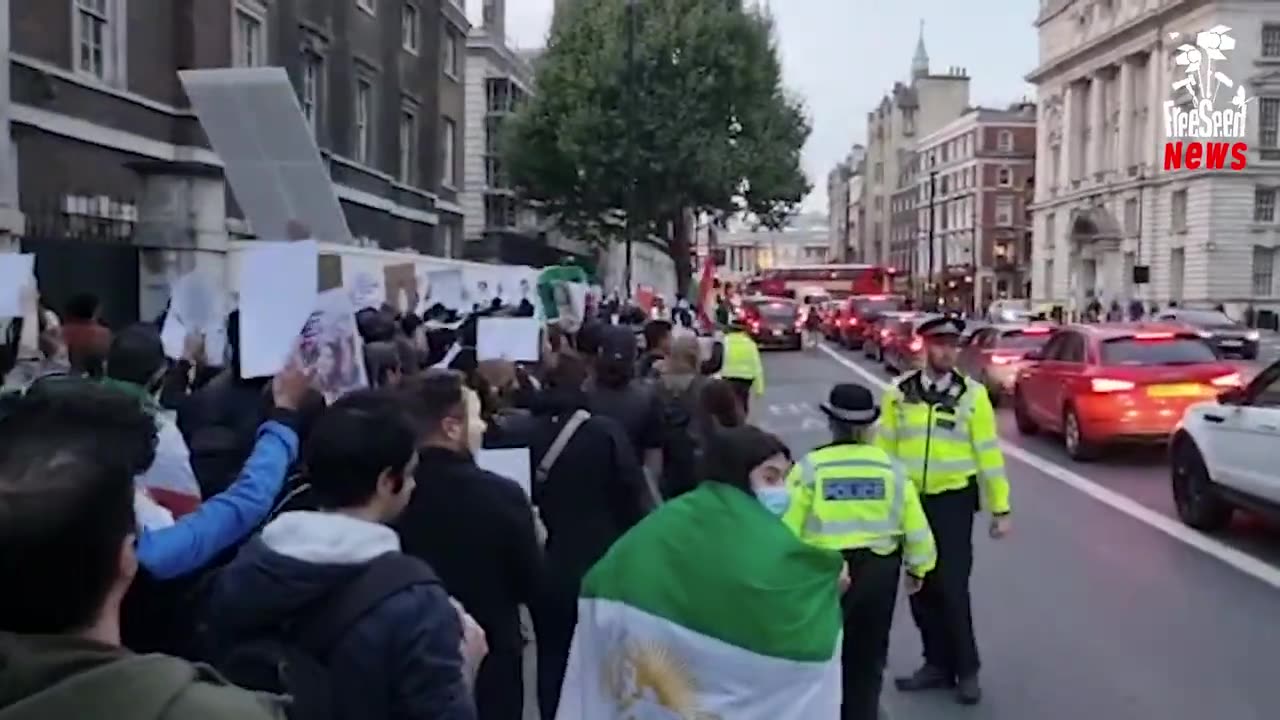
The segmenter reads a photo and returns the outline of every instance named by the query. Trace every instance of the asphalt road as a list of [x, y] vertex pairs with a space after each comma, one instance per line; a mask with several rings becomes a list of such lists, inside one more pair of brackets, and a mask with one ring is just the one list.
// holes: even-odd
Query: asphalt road
[[[981, 521], [976, 532], [977, 560], [973, 580], [975, 620], [984, 661], [983, 682], [987, 697], [978, 708], [960, 708], [944, 692], [905, 697], [886, 685], [885, 701], [892, 717], [922, 720], [963, 717], [975, 719], [1110, 720], [1258, 720], [1280, 717], [1280, 546], [1280, 532], [1247, 517], [1217, 541], [1182, 527], [1172, 516], [1167, 470], [1160, 452], [1124, 453], [1087, 465], [1071, 463], [1054, 439], [1019, 437], [1010, 416], [1000, 418], [1013, 494], [1015, 533], [1000, 543], [987, 538]], [[887, 377], [858, 354], [818, 350], [798, 353], [765, 353], [768, 391], [753, 407], [752, 421], [782, 436], [798, 454], [828, 439], [818, 406], [833, 383]], [[919, 663], [919, 641], [902, 599], [890, 657], [891, 672], [912, 671]]]

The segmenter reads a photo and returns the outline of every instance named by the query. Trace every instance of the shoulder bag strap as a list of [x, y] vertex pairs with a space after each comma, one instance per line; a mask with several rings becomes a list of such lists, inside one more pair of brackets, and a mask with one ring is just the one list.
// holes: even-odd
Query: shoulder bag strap
[[439, 583], [439, 579], [430, 567], [418, 558], [398, 552], [390, 552], [374, 559], [352, 583], [336, 590], [334, 594], [324, 600], [318, 609], [295, 627], [297, 640], [302, 646], [319, 658], [324, 658], [349, 628], [385, 599], [398, 592], [414, 585]]
[[546, 480], [551, 470], [581, 425], [592, 416], [585, 410], [579, 409], [569, 418], [536, 468], [535, 481], [540, 484]]

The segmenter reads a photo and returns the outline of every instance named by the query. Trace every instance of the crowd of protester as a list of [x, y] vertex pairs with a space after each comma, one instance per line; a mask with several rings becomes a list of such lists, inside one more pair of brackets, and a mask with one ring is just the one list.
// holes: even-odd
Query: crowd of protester
[[[715, 479], [750, 493], [752, 468], [785, 450], [780, 441], [748, 427], [743, 388], [714, 377], [724, 356], [718, 344], [710, 353], [679, 311], [673, 323], [612, 302], [574, 329], [548, 324], [539, 363], [476, 361], [475, 319], [488, 314], [533, 315], [533, 308], [493, 306], [461, 318], [437, 305], [422, 316], [369, 307], [356, 313], [369, 386], [327, 405], [304, 370], [292, 364], [273, 377], [241, 378], [238, 313], [227, 317], [227, 353], [210, 362], [201, 337], [188, 337], [180, 360], [167, 359], [158, 320], [111, 331], [99, 322], [93, 297], [76, 298], [59, 317], [31, 291], [21, 319], [10, 324], [0, 361], [5, 390], [0, 399], [0, 586], [0, 719], [117, 718], [389, 718], [521, 720], [524, 711], [525, 647], [535, 637], [537, 704], [544, 720], [555, 717], [575, 625], [581, 580], [610, 547], [658, 505]], [[517, 484], [477, 465], [477, 450], [529, 447], [534, 476], [530, 497]]]

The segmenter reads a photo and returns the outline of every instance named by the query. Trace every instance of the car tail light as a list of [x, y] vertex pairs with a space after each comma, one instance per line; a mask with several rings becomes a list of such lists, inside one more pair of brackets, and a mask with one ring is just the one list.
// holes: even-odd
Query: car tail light
[[759, 332], [760, 328], [760, 323], [756, 320], [751, 320], [750, 323], [750, 327], [752, 332]]
[[855, 317], [851, 317], [849, 320], [849, 324], [852, 326], [857, 326], [858, 324], [858, 319]]
[[1226, 388], [1243, 386], [1241, 375], [1237, 371], [1229, 374], [1218, 377], [1211, 380], [1213, 386]]
[[1021, 329], [1022, 334], [1027, 335], [1039, 335], [1048, 334], [1051, 328], [1039, 326], [1029, 327]]
[[870, 301], [882, 301], [886, 299], [886, 296], [882, 295], [870, 295], [865, 298]]
[[1016, 355], [998, 355], [991, 355], [991, 362], [996, 365], [1007, 365], [1017, 361], [1021, 358]]
[[1137, 333], [1132, 337], [1138, 341], [1154, 341], [1171, 340], [1175, 337], [1173, 333], [1161, 332], [1150, 332], [1148, 333]]
[[887, 329], [884, 329], [880, 330], [880, 336], [882, 339], [886, 339], [889, 337], [890, 331]]
[[1091, 381], [1091, 388], [1094, 393], [1109, 393], [1129, 391], [1135, 389], [1135, 384], [1131, 381], [1106, 378], [1093, 378]]
[[909, 349], [913, 352], [920, 352], [923, 348], [923, 342], [921, 338], [916, 337], [912, 339], [909, 345]]

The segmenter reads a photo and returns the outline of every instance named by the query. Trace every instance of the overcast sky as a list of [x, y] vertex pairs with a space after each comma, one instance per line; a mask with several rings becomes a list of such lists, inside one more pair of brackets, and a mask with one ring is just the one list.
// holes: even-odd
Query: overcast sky
[[[1037, 64], [1037, 36], [1031, 24], [1038, 10], [1038, 0], [985, 0], [978, 13], [973, 3], [950, 0], [772, 0], [771, 8], [776, 20], [786, 85], [805, 99], [814, 127], [804, 153], [804, 167], [815, 189], [805, 209], [826, 211], [825, 177], [832, 166], [847, 154], [851, 145], [865, 140], [866, 115], [896, 80], [907, 80], [921, 20], [925, 20], [925, 39], [933, 71], [940, 72], [951, 66], [964, 66], [972, 77], [971, 99], [974, 104], [1001, 106], [1033, 92], [1022, 78]], [[519, 47], [537, 47], [544, 43], [553, 0], [507, 0], [507, 34]], [[470, 9], [480, 0], [468, 0]]]

